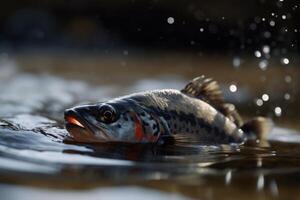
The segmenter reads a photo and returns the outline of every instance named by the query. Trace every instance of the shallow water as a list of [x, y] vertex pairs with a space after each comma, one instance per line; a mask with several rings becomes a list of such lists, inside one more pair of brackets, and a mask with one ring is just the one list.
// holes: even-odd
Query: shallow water
[[[245, 199], [281, 197], [290, 199], [300, 195], [299, 187], [300, 169], [300, 136], [297, 131], [279, 127], [275, 127], [269, 137], [269, 142], [261, 143], [252, 143], [241, 146], [207, 146], [175, 145], [162, 146], [127, 144], [81, 144], [72, 142], [66, 139], [68, 135], [63, 125], [63, 112], [65, 108], [89, 101], [97, 101], [111, 98], [119, 94], [124, 94], [147, 89], [171, 88], [180, 89], [187, 80], [183, 77], [176, 75], [142, 79], [119, 88], [115, 85], [95, 86], [81, 80], [66, 80], [59, 76], [39, 74], [19, 71], [17, 66], [10, 63], [2, 63], [0, 82], [0, 176], [0, 193], [7, 199], [37, 199], [43, 199], [50, 195], [58, 199], [73, 199], [96, 198], [100, 196], [106, 199], [116, 199], [122, 195], [136, 199], [152, 197], [159, 199], [187, 199], [191, 198], [200, 199], [230, 199], [237, 197]], [[247, 94], [240, 94], [246, 99]], [[246, 91], [241, 89], [242, 93]]]

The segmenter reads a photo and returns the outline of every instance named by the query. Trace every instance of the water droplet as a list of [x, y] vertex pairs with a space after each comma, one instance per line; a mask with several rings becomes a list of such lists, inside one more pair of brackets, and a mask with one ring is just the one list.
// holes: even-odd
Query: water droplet
[[261, 56], [261, 52], [257, 50], [257, 51], [254, 52], [254, 55], [258, 58], [262, 57]]
[[285, 101], [286, 100], [290, 100], [291, 97], [289, 93], [285, 93], [284, 96]]
[[259, 99], [257, 99], [255, 103], [256, 103], [257, 106], [262, 106], [263, 104], [263, 100]]
[[289, 64], [289, 59], [287, 58], [282, 58], [281, 61], [281, 63], [286, 65]]
[[204, 28], [200, 28], [200, 32], [204, 32]]
[[255, 23], [260, 23], [261, 21], [260, 17], [258, 16], [254, 18]]
[[167, 20], [168, 24], [173, 24], [175, 21], [176, 20], [172, 17], [168, 17]]
[[257, 26], [255, 23], [251, 23], [253, 24], [250, 24], [250, 29], [252, 30], [256, 30]]
[[123, 53], [123, 55], [127, 56], [129, 54], [128, 50], [124, 50]]
[[270, 24], [270, 26], [274, 27], [275, 25], [275, 21], [271, 20], [269, 24]]
[[264, 45], [266, 46], [262, 46], [264, 47], [262, 48], [264, 53], [267, 54], [271, 53], [270, 52], [270, 47], [268, 45]]
[[264, 32], [264, 37], [266, 38], [270, 38], [271, 37], [271, 33], [269, 31], [265, 31], [267, 32]]
[[233, 65], [236, 69], [237, 68], [241, 65], [241, 59], [237, 57], [233, 58]]
[[288, 75], [286, 76], [285, 76], [284, 80], [285, 78], [285, 82], [290, 83], [292, 81], [292, 77]]
[[229, 90], [234, 93], [235, 92], [237, 91], [237, 86], [233, 84], [232, 83], [229, 87]]
[[298, 8], [298, 5], [295, 5], [295, 7], [294, 5], [292, 9], [295, 10]]
[[266, 70], [268, 65], [268, 61], [267, 60], [263, 60], [259, 62], [259, 68], [262, 70]]
[[281, 108], [277, 106], [276, 108], [275, 106], [274, 112], [277, 117], [280, 117], [282, 114], [282, 109]]
[[263, 102], [264, 101], [268, 101], [269, 99], [269, 95], [267, 94], [263, 94], [262, 97]]

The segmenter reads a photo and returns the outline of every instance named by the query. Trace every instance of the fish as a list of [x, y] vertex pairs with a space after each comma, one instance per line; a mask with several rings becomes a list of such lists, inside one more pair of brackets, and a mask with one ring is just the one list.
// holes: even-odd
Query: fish
[[153, 90], [140, 92], [116, 98], [103, 102], [99, 102], [83, 105], [76, 106], [65, 110], [64, 115], [67, 130], [71, 139], [77, 142], [97, 143], [110, 142], [141, 143], [153, 143], [157, 144], [176, 143], [185, 143], [207, 145], [234, 144], [243, 144], [248, 140], [261, 140], [266, 139], [267, 135], [271, 128], [271, 123], [269, 119], [259, 116], [247, 121], [245, 123], [234, 105], [225, 101], [219, 85], [214, 79], [206, 77], [203, 75], [193, 79], [181, 90], [171, 89]]

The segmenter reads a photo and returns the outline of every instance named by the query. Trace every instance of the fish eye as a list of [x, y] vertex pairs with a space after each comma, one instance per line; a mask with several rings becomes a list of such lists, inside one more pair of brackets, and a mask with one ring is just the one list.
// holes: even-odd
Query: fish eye
[[111, 123], [116, 121], [117, 119], [117, 114], [115, 109], [111, 106], [107, 104], [102, 105], [99, 109], [99, 120], [105, 123]]

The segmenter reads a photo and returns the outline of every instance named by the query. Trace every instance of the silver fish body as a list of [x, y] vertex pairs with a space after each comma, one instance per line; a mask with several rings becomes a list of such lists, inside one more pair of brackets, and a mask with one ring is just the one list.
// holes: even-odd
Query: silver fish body
[[[234, 119], [239, 119], [227, 110], [223, 113], [212, 104], [217, 102], [215, 97], [219, 95], [218, 93], [212, 93], [204, 94], [204, 98], [195, 98], [196, 91], [189, 87], [182, 91], [170, 89], [147, 91], [118, 98], [106, 102], [89, 105], [78, 106], [65, 111], [65, 118], [67, 122], [67, 128], [74, 140], [82, 142], [105, 142], [109, 141], [128, 142], [158, 142], [170, 139], [206, 145], [215, 144], [228, 144], [235, 143], [239, 144], [244, 142], [248, 136]], [[208, 79], [203, 79], [200, 86], [207, 85], [212, 85], [212, 82], [204, 82]], [[214, 91], [219, 88], [210, 88]], [[200, 88], [200, 92], [205, 90]]]

